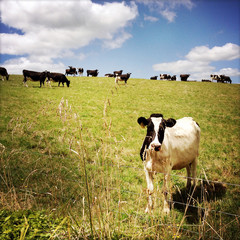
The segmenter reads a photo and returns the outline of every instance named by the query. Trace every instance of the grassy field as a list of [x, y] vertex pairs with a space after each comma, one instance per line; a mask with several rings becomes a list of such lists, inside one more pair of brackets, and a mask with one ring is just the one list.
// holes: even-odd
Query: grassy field
[[[38, 83], [28, 81], [28, 88], [22, 85], [22, 75], [11, 75], [9, 81], [0, 81], [1, 100], [0, 141], [1, 164], [0, 169], [0, 229], [3, 233], [0, 239], [14, 239], [10, 236], [15, 236], [19, 239], [87, 239], [91, 238], [134, 239], [237, 239], [240, 234], [239, 220], [240, 212], [240, 176], [240, 163], [239, 159], [240, 141], [240, 86], [231, 84], [188, 82], [153, 81], [142, 79], [130, 79], [127, 85], [115, 85], [114, 78], [68, 77], [71, 82], [70, 87], [57, 87], [57, 83], [53, 83], [51, 88], [47, 86], [40, 88]], [[197, 175], [199, 179], [196, 194], [190, 199], [185, 190], [186, 179], [181, 176], [186, 176], [185, 170], [172, 172], [172, 201], [176, 201], [169, 216], [162, 214], [162, 196], [161, 187], [163, 175], [159, 174], [155, 175], [155, 208], [151, 214], [144, 213], [147, 201], [145, 175], [139, 153], [146, 132], [136, 123], [139, 116], [149, 117], [151, 113], [162, 113], [165, 118], [180, 118], [191, 115], [201, 126], [201, 138], [199, 162], [197, 170]]]

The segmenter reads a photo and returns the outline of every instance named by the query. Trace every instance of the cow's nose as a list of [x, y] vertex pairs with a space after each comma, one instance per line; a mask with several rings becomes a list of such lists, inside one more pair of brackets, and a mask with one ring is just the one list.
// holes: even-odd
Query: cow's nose
[[155, 150], [156, 151], [160, 151], [161, 145], [159, 144], [151, 144], [151, 148]]

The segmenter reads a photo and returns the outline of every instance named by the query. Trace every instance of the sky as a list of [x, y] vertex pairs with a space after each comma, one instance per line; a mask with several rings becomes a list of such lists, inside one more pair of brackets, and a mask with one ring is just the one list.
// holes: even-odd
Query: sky
[[148, 78], [162, 74], [178, 75], [176, 80], [180, 80], [179, 74], [190, 74], [189, 80], [195, 80], [210, 79], [210, 74], [223, 74], [229, 76], [234, 83], [240, 83], [240, 0], [140, 0], [130, 1], [108, 0], [0, 0], [0, 65], [6, 68], [9, 74], [22, 74], [22, 70], [46, 71], [65, 73], [65, 69], [71, 66], [78, 68], [85, 68], [84, 77], [87, 69], [99, 69], [99, 77], [117, 70], [121, 70], [125, 73], [130, 72], [132, 78]]

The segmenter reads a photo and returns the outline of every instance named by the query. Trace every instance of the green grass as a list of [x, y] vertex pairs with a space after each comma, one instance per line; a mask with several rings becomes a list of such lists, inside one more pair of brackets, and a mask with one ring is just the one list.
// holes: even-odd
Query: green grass
[[[169, 216], [164, 216], [162, 212], [161, 173], [155, 176], [155, 208], [152, 214], [146, 215], [144, 211], [147, 202], [145, 177], [139, 153], [146, 132], [137, 125], [137, 118], [141, 116], [147, 117], [152, 113], [161, 113], [167, 118], [179, 118], [191, 115], [201, 126], [201, 141], [197, 177], [226, 183], [239, 184], [240, 114], [240, 85], [212, 83], [153, 81], [142, 79], [130, 79], [127, 85], [115, 85], [113, 78], [68, 77], [71, 81], [70, 88], [57, 86], [56, 82], [52, 88], [46, 86], [39, 89], [39, 83], [29, 82], [27, 88], [22, 85], [23, 76], [13, 74], [8, 81], [0, 81], [1, 105], [0, 132], [1, 130], [0, 205], [2, 211], [10, 210], [12, 215], [20, 211], [31, 210], [34, 216], [39, 216], [39, 211], [45, 210], [47, 216], [55, 216], [56, 221], [46, 231], [52, 238], [69, 239], [92, 237], [98, 238], [129, 239], [149, 238], [172, 239], [197, 239], [204, 235], [205, 239], [214, 239], [220, 236], [224, 239], [236, 239], [239, 234], [239, 217], [219, 213], [219, 211], [240, 215], [239, 186], [226, 185], [226, 195], [196, 205], [198, 206], [217, 210], [208, 213], [204, 221], [200, 217], [191, 222], [181, 209], [174, 208]], [[177, 176], [172, 176], [173, 192], [178, 188], [183, 189], [187, 180]], [[68, 224], [61, 225], [66, 234], [59, 233], [59, 219], [66, 220]], [[34, 229], [29, 225], [24, 238], [29, 239]], [[185, 170], [172, 172], [177, 175], [186, 176]], [[21, 213], [22, 218], [21, 222], [31, 222], [27, 217], [25, 221]], [[1, 225], [6, 227], [7, 223], [0, 219]]]

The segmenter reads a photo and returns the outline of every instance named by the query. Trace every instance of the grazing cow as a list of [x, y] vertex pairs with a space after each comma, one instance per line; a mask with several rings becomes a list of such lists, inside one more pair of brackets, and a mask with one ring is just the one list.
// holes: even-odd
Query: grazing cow
[[176, 81], [176, 75], [173, 75], [170, 80], [172, 81]]
[[114, 74], [108, 73], [104, 75], [106, 76], [104, 77], [114, 77]]
[[23, 74], [24, 78], [23, 82], [27, 88], [29, 86], [26, 84], [27, 80], [27, 78], [29, 78], [33, 81], [40, 81], [40, 88], [43, 84], [44, 86], [44, 83], [48, 73], [47, 71], [42, 72], [38, 72], [26, 70], [23, 70]]
[[131, 74], [132, 73], [126, 73], [128, 74], [117, 75], [115, 78], [115, 83], [119, 84], [118, 83], [118, 81], [124, 81], [126, 85], [127, 83], [127, 82]]
[[154, 76], [149, 78], [151, 79], [149, 80], [157, 80], [157, 77], [159, 76]]
[[220, 79], [220, 75], [213, 75], [211, 74], [210, 76], [213, 82], [213, 80], [216, 80], [218, 82], [219, 82], [221, 78]]
[[166, 77], [169, 75], [165, 74], [160, 74], [160, 80], [164, 80], [168, 78]]
[[83, 76], [84, 69], [82, 68], [78, 68], [78, 72], [80, 76]]
[[48, 77], [47, 83], [48, 82], [50, 83], [51, 78], [53, 82], [58, 82], [58, 85], [59, 87], [61, 82], [64, 87], [64, 83], [66, 83], [68, 88], [70, 84], [70, 82], [64, 74], [60, 73], [54, 73], [50, 72], [52, 73], [48, 73], [47, 77]]
[[5, 75], [7, 81], [9, 79], [9, 75], [6, 69], [7, 68], [1, 67], [0, 68], [0, 74], [2, 78], [2, 81], [4, 81], [4, 77]]
[[[138, 118], [138, 122], [143, 128], [147, 125], [147, 134], [144, 140], [140, 153], [141, 159], [143, 160], [147, 183], [148, 195], [148, 202], [146, 212], [148, 212], [153, 208], [153, 203], [151, 195], [153, 194], [153, 176], [156, 171], [164, 174], [163, 191], [165, 196], [163, 210], [165, 213], [169, 213], [170, 209], [167, 201], [168, 187], [171, 170], [179, 170], [183, 168], [187, 168], [187, 187], [191, 188], [191, 178], [196, 178], [196, 171], [197, 161], [200, 139], [200, 126], [190, 117], [186, 117], [176, 120], [171, 118], [167, 120], [164, 119], [162, 114], [153, 114], [147, 119], [143, 117]], [[193, 179], [194, 185], [195, 183], [195, 179]]]
[[71, 66], [69, 66], [69, 69], [66, 69], [65, 74], [65, 75], [69, 76], [67, 75], [74, 75], [74, 77], [77, 73], [76, 68], [74, 68]]
[[87, 76], [91, 75], [93, 77], [97, 77], [99, 72], [98, 72], [97, 68], [96, 70], [87, 70]]
[[114, 77], [121, 75], [122, 75], [123, 70], [119, 70], [121, 71], [114, 71], [113, 73]]
[[232, 81], [230, 77], [229, 76], [221, 75], [220, 76], [220, 81], [224, 83], [225, 82], [233, 83], [232, 82]]
[[181, 81], [187, 81], [187, 80], [190, 75], [191, 74], [182, 74], [180, 75]]

